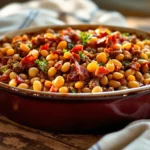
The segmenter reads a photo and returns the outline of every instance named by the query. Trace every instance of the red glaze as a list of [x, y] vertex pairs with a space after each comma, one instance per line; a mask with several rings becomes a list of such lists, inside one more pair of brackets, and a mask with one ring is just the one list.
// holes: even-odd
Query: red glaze
[[112, 128], [122, 127], [131, 121], [139, 119], [150, 118], [150, 94], [148, 93], [144, 95], [137, 94], [131, 96], [108, 98], [110, 99], [101, 98], [98, 100], [92, 100], [88, 99], [83, 101], [83, 100], [62, 100], [51, 98], [50, 99], [34, 98], [30, 96], [24, 97], [26, 96], [16, 95], [12, 94], [5, 91], [0, 90], [0, 96], [1, 94], [0, 103], [0, 110], [2, 114], [16, 122], [33, 127], [37, 128], [41, 128], [48, 129], [55, 131], [76, 132], [83, 132], [98, 131], [102, 132], [105, 128], [106, 132]]

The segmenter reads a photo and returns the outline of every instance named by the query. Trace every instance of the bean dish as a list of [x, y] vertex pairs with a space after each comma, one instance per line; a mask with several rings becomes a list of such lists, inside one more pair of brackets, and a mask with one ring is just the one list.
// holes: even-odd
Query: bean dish
[[58, 30], [48, 29], [42, 32], [33, 33], [18, 35], [12, 38], [5, 38], [0, 41], [0, 81], [5, 83], [12, 87], [15, 87], [37, 91], [68, 93], [93, 93], [110, 91], [123, 90], [131, 88], [136, 88], [150, 84], [150, 40], [141, 38], [134, 34], [128, 33], [122, 33], [119, 31], [112, 31], [109, 29], [101, 26], [97, 28], [85, 31], [69, 28]]

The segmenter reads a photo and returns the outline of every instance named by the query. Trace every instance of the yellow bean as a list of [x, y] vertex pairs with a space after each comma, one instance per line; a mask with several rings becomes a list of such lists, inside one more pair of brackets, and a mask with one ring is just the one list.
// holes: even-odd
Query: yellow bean
[[57, 76], [54, 80], [53, 82], [52, 82], [55, 87], [59, 88], [63, 86], [65, 82], [64, 78], [61, 76]]
[[44, 36], [44, 37], [52, 39], [54, 38], [54, 35], [51, 33], [46, 33]]
[[117, 80], [121, 79], [125, 76], [119, 72], [114, 72], [113, 74], [113, 78]]
[[68, 87], [64, 86], [59, 88], [59, 93], [68, 93], [69, 90]]
[[48, 80], [46, 80], [44, 84], [46, 86], [44, 87], [50, 88], [52, 84], [52, 82]]
[[143, 83], [146, 84], [144, 85], [150, 84], [150, 78], [145, 78], [147, 79], [144, 79]]
[[116, 57], [117, 60], [122, 61], [124, 59], [124, 55], [122, 54], [118, 54]]
[[100, 83], [104, 86], [108, 84], [108, 78], [105, 76], [100, 79]]
[[141, 53], [140, 56], [142, 59], [148, 60], [148, 56], [144, 53]]
[[84, 87], [82, 90], [83, 93], [91, 93], [91, 89], [87, 87]]
[[66, 41], [62, 41], [58, 44], [57, 49], [65, 49], [67, 46], [67, 42]]
[[36, 91], [41, 91], [42, 89], [42, 85], [40, 81], [37, 80], [33, 82], [33, 90]]
[[148, 73], [144, 73], [143, 77], [146, 79], [146, 78], [150, 78], [150, 74]]
[[92, 89], [92, 93], [103, 92], [103, 91], [102, 87], [98, 86], [96, 86]]
[[20, 83], [18, 86], [18, 88], [27, 89], [29, 88], [28, 84], [24, 83]]
[[140, 84], [136, 81], [129, 81], [128, 83], [128, 87], [131, 88], [135, 88], [140, 86]]
[[87, 65], [87, 70], [90, 72], [95, 72], [95, 71], [98, 67], [98, 63], [95, 61], [92, 62]]
[[69, 71], [69, 70], [71, 66], [70, 62], [66, 62], [62, 65], [61, 70], [62, 72], [66, 72]]
[[119, 82], [115, 80], [110, 80], [109, 82], [109, 86], [115, 88], [119, 88], [121, 86], [120, 82]]
[[144, 79], [142, 73], [138, 71], [136, 71], [135, 74], [136, 79], [140, 81], [143, 81]]
[[49, 56], [49, 60], [58, 60], [58, 54], [55, 54], [51, 53], [50, 56], [48, 55]]
[[123, 54], [124, 54], [124, 58], [128, 60], [132, 59], [132, 56], [130, 52], [125, 50]]
[[35, 67], [31, 67], [28, 72], [29, 76], [32, 77], [36, 77], [39, 72], [39, 70]]
[[98, 38], [96, 37], [91, 37], [90, 42], [94, 42], [93, 43], [97, 41]]
[[65, 52], [63, 56], [65, 59], [70, 59], [72, 55], [70, 52]]
[[142, 49], [144, 48], [144, 43], [140, 41], [139, 40], [136, 44]]
[[124, 71], [123, 70], [119, 70], [120, 73], [124, 75]]
[[111, 80], [113, 76], [111, 75], [113, 74], [108, 74], [107, 76], [108, 80]]
[[128, 81], [135, 81], [136, 80], [134, 75], [129, 75], [127, 78]]
[[113, 62], [111, 61], [110, 61], [106, 64], [106, 68], [109, 72], [113, 72], [115, 70], [115, 66]]
[[115, 65], [120, 68], [122, 68], [122, 63], [119, 61], [115, 59], [110, 60], [115, 64], [113, 65]]
[[46, 50], [42, 50], [41, 49], [40, 54], [44, 57], [48, 56], [48, 51]]
[[120, 90], [124, 90], [129, 88], [126, 86], [121, 86], [117, 89]]
[[57, 72], [57, 69], [55, 67], [51, 67], [48, 71], [48, 75], [49, 77], [53, 77]]
[[13, 72], [12, 71], [9, 75], [9, 78], [12, 79], [16, 79], [17, 75], [17, 73]]
[[75, 88], [80, 89], [84, 87], [84, 82], [83, 81], [79, 81], [75, 83]]
[[107, 56], [105, 52], [103, 52], [99, 53], [96, 57], [96, 60], [98, 63], [103, 62], [101, 63], [106, 63], [108, 59], [107, 60]]
[[113, 47], [113, 49], [118, 50], [122, 47], [121, 46], [120, 44], [114, 44]]
[[6, 53], [7, 53], [8, 56], [10, 56], [14, 55], [15, 52], [14, 49], [10, 48], [11, 49], [8, 49]]
[[35, 80], [36, 81], [40, 81], [40, 78], [38, 77], [33, 77], [32, 79], [31, 77], [30, 83], [33, 84]]
[[19, 54], [14, 54], [13, 56], [13, 60], [19, 60], [20, 56]]
[[22, 51], [27, 53], [31, 50], [30, 49], [26, 44], [22, 43], [21, 45], [20, 43], [20, 50], [22, 50]]
[[28, 55], [32, 55], [33, 56], [37, 59], [39, 56], [39, 51], [35, 49], [31, 50], [28, 54]]
[[130, 75], [134, 75], [135, 74], [135, 70], [131, 69], [129, 69], [125, 71], [125, 75], [126, 77]]
[[19, 75], [23, 80], [24, 78], [24, 80], [28, 78], [26, 74], [20, 73]]
[[11, 79], [9, 82], [9, 86], [16, 87], [17, 86], [17, 82], [16, 79]]
[[131, 48], [132, 44], [130, 43], [125, 43], [127, 44], [123, 44], [122, 48], [123, 46], [123, 49], [129, 50]]

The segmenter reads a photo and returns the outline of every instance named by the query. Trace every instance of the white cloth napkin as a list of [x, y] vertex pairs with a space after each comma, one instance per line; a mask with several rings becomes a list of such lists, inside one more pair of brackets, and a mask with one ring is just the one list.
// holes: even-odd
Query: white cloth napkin
[[61, 24], [67, 23], [68, 24], [90, 23], [98, 23], [109, 24], [113, 25], [126, 26], [127, 24], [125, 19], [120, 13], [116, 12], [110, 12], [99, 9], [92, 1], [88, 0], [37, 0], [35, 1], [31, 1], [24, 3], [12, 3], [7, 5], [3, 8], [0, 11], [0, 34], [10, 31], [19, 29], [27, 27], [44, 26], [44, 25]]
[[121, 130], [117, 132], [112, 133], [105, 136], [99, 141], [90, 148], [88, 149], [91, 150], [150, 150], [150, 120], [140, 120], [132, 123], [122, 130]]

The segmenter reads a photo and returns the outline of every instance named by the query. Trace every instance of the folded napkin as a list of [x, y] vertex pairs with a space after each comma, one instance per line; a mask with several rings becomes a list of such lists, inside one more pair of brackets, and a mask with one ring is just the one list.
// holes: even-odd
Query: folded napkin
[[112, 11], [110, 12], [99, 9], [92, 1], [88, 0], [61, 0], [57, 1], [51, 0], [38, 0], [36, 1], [31, 1], [24, 3], [14, 3], [6, 5], [5, 7], [0, 10], [0, 34], [10, 31], [19, 29], [27, 27], [33, 27], [38, 26], [58, 24], [60, 25], [65, 23], [69, 24], [90, 23], [98, 23], [116, 25], [122, 26], [126, 26], [127, 24], [125, 19], [120, 13]]
[[140, 120], [132, 123], [122, 130], [121, 130], [117, 132], [112, 133], [105, 136], [99, 141], [90, 148], [88, 149], [91, 150], [150, 150], [150, 120]]

